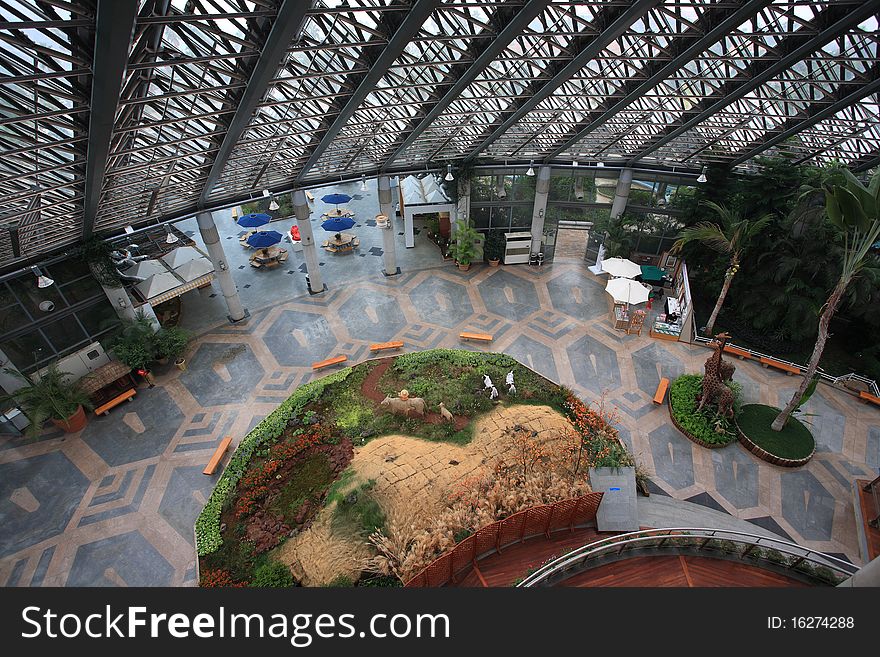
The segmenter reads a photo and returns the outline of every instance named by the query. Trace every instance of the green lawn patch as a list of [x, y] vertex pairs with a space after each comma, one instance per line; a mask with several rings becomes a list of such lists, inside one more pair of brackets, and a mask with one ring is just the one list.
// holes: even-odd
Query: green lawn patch
[[[697, 410], [698, 403], [695, 398], [701, 394], [703, 376], [696, 374], [686, 374], [675, 379], [670, 386], [669, 395], [672, 416], [683, 429], [702, 442], [712, 445], [726, 445], [738, 439], [733, 421], [718, 414], [714, 406], [707, 405], [701, 410]], [[740, 385], [735, 382], [728, 382], [728, 386], [734, 393], [736, 410], [740, 393]]]
[[779, 413], [781, 409], [759, 404], [750, 404], [743, 406], [737, 420], [740, 430], [754, 443], [772, 455], [781, 458], [795, 460], [808, 457], [815, 450], [815, 440], [809, 430], [802, 422], [791, 416], [782, 431], [776, 432], [770, 426]]

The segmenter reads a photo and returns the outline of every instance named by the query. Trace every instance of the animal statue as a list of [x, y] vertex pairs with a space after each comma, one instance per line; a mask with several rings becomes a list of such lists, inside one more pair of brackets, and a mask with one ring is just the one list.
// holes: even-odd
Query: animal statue
[[413, 397], [406, 399], [387, 397], [379, 404], [383, 406], [388, 406], [393, 414], [408, 416], [412, 410], [417, 414], [424, 416], [426, 408], [425, 402], [423, 398]]
[[516, 388], [514, 382], [514, 374], [512, 370], [506, 375], [505, 381], [508, 388], [508, 395], [516, 395]]
[[697, 410], [702, 410], [706, 403], [717, 403], [719, 413], [726, 417], [733, 417], [733, 392], [724, 384], [725, 376], [729, 373], [731, 377], [733, 373], [729, 364], [725, 364], [722, 359], [723, 349], [730, 336], [724, 332], [715, 336], [716, 340], [712, 345], [715, 352], [706, 360], [704, 368], [705, 372], [702, 384], [702, 393]]
[[497, 390], [495, 386], [492, 386], [490, 392], [490, 400], [494, 400], [498, 398], [498, 394]]
[[488, 375], [484, 375], [483, 379], [484, 385], [484, 386], [487, 390], [492, 388], [494, 385], [491, 379]]
[[439, 412], [444, 421], [450, 422], [454, 422], [454, 417], [452, 413], [448, 410], [446, 408], [443, 402], [440, 402], [439, 407]]

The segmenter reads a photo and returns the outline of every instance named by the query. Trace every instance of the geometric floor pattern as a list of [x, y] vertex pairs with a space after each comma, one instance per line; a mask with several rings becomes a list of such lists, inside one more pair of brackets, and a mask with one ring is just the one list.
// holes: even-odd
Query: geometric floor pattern
[[[702, 504], [810, 546], [860, 563], [850, 485], [854, 478], [872, 478], [880, 464], [880, 411], [823, 385], [806, 406], [820, 448], [808, 466], [793, 471], [763, 463], [736, 444], [714, 451], [695, 446], [672, 427], [665, 407], [651, 403], [660, 377], [700, 371], [709, 353], [707, 348], [620, 334], [611, 329], [605, 285], [578, 261], [559, 261], [541, 268], [476, 266], [464, 274], [450, 264], [389, 278], [375, 276], [329, 289], [324, 295], [269, 302], [252, 310], [247, 324], [215, 326], [192, 343], [186, 373], [173, 369], [159, 376], [156, 388], [141, 388], [133, 401], [91, 421], [79, 435], [49, 435], [33, 443], [11, 436], [0, 436], [0, 584], [11, 586], [175, 586], [195, 584], [193, 522], [217, 480], [200, 472], [222, 437], [232, 435], [235, 443], [297, 387], [313, 378], [310, 363], [343, 353], [354, 363], [369, 357], [369, 343], [403, 339], [408, 350], [448, 347], [506, 352], [591, 402], [603, 396], [621, 412], [621, 435], [652, 475], [654, 493]], [[776, 404], [789, 398], [798, 380], [748, 362], [734, 361], [748, 400]], [[458, 341], [463, 330], [494, 333], [495, 341], [489, 346]]]

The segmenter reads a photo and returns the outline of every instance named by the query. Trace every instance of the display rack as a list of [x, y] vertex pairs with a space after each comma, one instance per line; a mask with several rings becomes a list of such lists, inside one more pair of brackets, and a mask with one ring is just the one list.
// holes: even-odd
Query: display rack
[[503, 263], [506, 265], [513, 264], [525, 264], [529, 262], [531, 246], [531, 232], [511, 232], [505, 234], [506, 243]]

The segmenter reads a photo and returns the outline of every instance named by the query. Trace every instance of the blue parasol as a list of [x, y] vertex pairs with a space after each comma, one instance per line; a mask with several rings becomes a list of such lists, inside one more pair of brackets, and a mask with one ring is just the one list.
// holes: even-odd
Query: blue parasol
[[337, 205], [351, 201], [352, 197], [348, 195], [338, 193], [334, 193], [323, 196], [321, 200], [326, 203], [331, 204]]
[[240, 226], [248, 228], [253, 228], [265, 225], [271, 221], [271, 215], [260, 213], [249, 213], [251, 214], [246, 214], [240, 217], [237, 222]]
[[282, 240], [283, 235], [276, 231], [272, 230], [270, 231], [259, 231], [248, 237], [247, 242], [251, 247], [258, 248], [266, 248], [277, 244]]
[[320, 225], [325, 230], [331, 232], [339, 232], [350, 229], [355, 225], [355, 221], [348, 217], [329, 218]]

